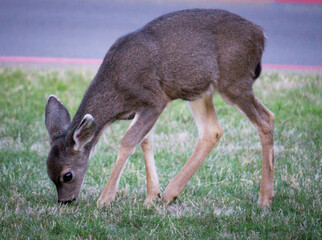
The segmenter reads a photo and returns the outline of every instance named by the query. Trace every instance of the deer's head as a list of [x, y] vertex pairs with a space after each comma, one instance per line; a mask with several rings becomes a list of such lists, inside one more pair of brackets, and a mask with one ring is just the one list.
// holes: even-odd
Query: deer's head
[[96, 126], [94, 119], [90, 114], [86, 114], [76, 128], [71, 126], [69, 113], [66, 107], [54, 96], [52, 95], [48, 98], [45, 113], [45, 122], [49, 135], [51, 148], [46, 161], [47, 165], [47, 173], [56, 186], [59, 202], [67, 203], [76, 200], [79, 194], [88, 164], [89, 155], [91, 150], [91, 142], [95, 134]]

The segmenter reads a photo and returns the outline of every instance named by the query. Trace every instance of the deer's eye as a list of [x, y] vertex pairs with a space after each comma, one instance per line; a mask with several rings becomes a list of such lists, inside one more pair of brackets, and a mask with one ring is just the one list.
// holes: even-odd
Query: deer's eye
[[64, 182], [68, 182], [72, 180], [73, 176], [71, 172], [67, 172], [69, 173], [66, 173], [63, 177]]

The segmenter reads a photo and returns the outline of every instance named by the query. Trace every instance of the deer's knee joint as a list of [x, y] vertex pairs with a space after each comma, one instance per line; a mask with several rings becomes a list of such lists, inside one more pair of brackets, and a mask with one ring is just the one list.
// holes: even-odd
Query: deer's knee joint
[[211, 145], [214, 146], [223, 135], [224, 132], [222, 128], [218, 129], [217, 129], [210, 131], [208, 131], [204, 136], [203, 135], [201, 139], [204, 141], [205, 141]]
[[224, 132], [225, 131], [221, 128], [219, 129], [218, 129], [216, 133], [216, 137], [217, 141], [223, 136]]
[[270, 115], [269, 115], [268, 119], [266, 121], [262, 120], [260, 124], [260, 129], [262, 133], [266, 135], [270, 135], [273, 134], [274, 128], [274, 114]]
[[135, 150], [135, 146], [129, 145], [122, 143], [120, 145], [119, 151], [119, 155], [129, 155], [133, 154]]
[[260, 125], [259, 129], [261, 137], [264, 137], [265, 138], [269, 136], [273, 136], [273, 134], [274, 130], [272, 125], [266, 122], [262, 122]]
[[143, 151], [147, 151], [152, 150], [152, 146], [151, 142], [147, 139], [146, 138], [142, 141], [141, 145], [141, 149], [142, 147]]
[[273, 113], [270, 111], [268, 111], [267, 117], [266, 121], [269, 126], [272, 127], [273, 127], [274, 123], [275, 116], [274, 113]]
[[214, 130], [213, 131], [212, 137], [213, 141], [217, 142], [223, 135], [224, 132], [222, 128], [220, 127], [221, 128], [217, 128]]

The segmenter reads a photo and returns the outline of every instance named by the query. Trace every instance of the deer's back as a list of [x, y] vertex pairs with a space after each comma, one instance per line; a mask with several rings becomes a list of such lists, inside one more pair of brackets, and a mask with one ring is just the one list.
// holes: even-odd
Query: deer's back
[[[134, 96], [144, 91], [156, 97], [165, 96], [172, 100], [178, 98], [189, 100], [195, 99], [210, 89], [217, 89], [221, 91], [240, 79], [250, 79], [245, 85], [252, 85], [251, 78], [258, 63], [260, 63], [262, 52], [264, 48], [264, 35], [262, 29], [256, 25], [236, 15], [223, 10], [208, 10], [196, 9], [176, 12], [159, 17], [137, 31], [121, 38], [112, 46], [103, 63], [111, 74], [115, 84], [125, 92]], [[144, 96], [137, 96], [143, 98], [138, 101], [145, 101]]]

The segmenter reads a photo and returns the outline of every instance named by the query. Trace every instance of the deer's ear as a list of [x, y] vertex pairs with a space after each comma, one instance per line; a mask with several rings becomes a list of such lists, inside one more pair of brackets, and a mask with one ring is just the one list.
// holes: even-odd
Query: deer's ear
[[56, 96], [52, 95], [48, 97], [46, 106], [45, 111], [45, 124], [47, 128], [51, 140], [52, 140], [56, 137], [65, 133], [68, 128], [70, 124], [70, 116], [68, 111], [66, 108], [60, 101]]
[[76, 129], [73, 135], [73, 139], [75, 143], [75, 147], [74, 145], [75, 150], [80, 150], [88, 143], [92, 140], [95, 134], [96, 130], [96, 124], [94, 119], [91, 114], [86, 114], [79, 125]]

